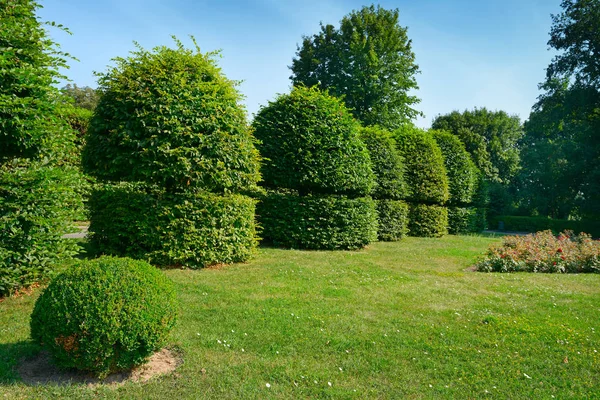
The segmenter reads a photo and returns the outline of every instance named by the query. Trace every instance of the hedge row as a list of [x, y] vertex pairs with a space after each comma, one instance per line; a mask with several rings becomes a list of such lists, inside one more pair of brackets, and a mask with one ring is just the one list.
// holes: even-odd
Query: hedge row
[[270, 191], [262, 197], [257, 207], [257, 217], [262, 230], [263, 241], [276, 246], [299, 249], [320, 249], [324, 250], [343, 249], [357, 249], [377, 240], [377, 216], [375, 203], [370, 197], [354, 198], [337, 195], [315, 195], [299, 196], [293, 192], [286, 193]]
[[584, 232], [592, 235], [593, 237], [600, 238], [600, 220], [583, 220], [579, 221], [567, 220], [553, 219], [542, 217], [508, 216], [494, 216], [491, 221], [491, 228], [497, 229], [501, 220], [504, 224], [504, 230], [509, 231], [537, 232], [547, 230], [552, 230], [555, 234], [566, 230], [570, 230], [576, 233]]
[[239, 194], [220, 195], [206, 192], [175, 194], [167, 193], [162, 189], [137, 183], [101, 184], [93, 191], [89, 201], [93, 214], [90, 226], [90, 244], [95, 253], [143, 259], [160, 266], [181, 266], [196, 268], [218, 263], [229, 263], [245, 261], [252, 255], [256, 246], [255, 211], [255, 200]]
[[398, 241], [405, 237], [408, 233], [408, 221], [409, 207], [407, 203], [403, 201], [393, 200], [376, 200], [378, 220], [378, 239], [384, 241]]
[[412, 203], [409, 207], [409, 214], [408, 218], [409, 222], [409, 232], [411, 236], [424, 237], [440, 237], [448, 233], [447, 229], [448, 225], [448, 210], [445, 206], [416, 203]]

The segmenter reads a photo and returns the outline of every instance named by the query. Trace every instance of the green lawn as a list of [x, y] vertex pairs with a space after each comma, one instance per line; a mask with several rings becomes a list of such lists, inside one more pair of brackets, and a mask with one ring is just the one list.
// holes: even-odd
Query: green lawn
[[533, 399], [600, 398], [600, 275], [483, 274], [468, 270], [478, 255], [498, 239], [486, 237], [450, 236], [440, 239], [407, 239], [399, 243], [378, 243], [358, 252], [313, 252], [262, 248], [253, 262], [215, 269], [165, 271], [178, 286], [181, 303], [181, 316], [171, 338], [172, 347], [182, 353], [184, 362], [175, 373], [143, 384], [128, 383], [120, 387], [50, 386], [29, 387], [22, 384], [15, 370], [18, 360], [40, 350], [28, 340], [28, 319], [36, 296], [8, 299], [0, 304], [0, 398], [154, 398], [158, 399], [345, 398], [524, 398]]

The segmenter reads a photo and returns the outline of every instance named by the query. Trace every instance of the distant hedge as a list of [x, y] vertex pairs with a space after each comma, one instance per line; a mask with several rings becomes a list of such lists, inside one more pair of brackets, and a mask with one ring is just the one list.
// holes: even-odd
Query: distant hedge
[[398, 241], [405, 237], [408, 233], [408, 228], [409, 222], [408, 217], [409, 211], [409, 207], [407, 203], [403, 201], [393, 200], [376, 200], [378, 220], [378, 239], [384, 241]]
[[440, 237], [448, 233], [447, 231], [448, 221], [448, 209], [444, 206], [424, 204], [413, 204], [415, 203], [409, 205], [409, 233], [411, 236], [424, 237]]
[[498, 229], [498, 221], [504, 221], [504, 230], [509, 231], [537, 232], [551, 229], [555, 234], [566, 230], [571, 230], [578, 234], [582, 232], [590, 234], [596, 238], [600, 238], [600, 220], [584, 220], [578, 221], [568, 220], [552, 219], [543, 217], [507, 216], [495, 216], [491, 218], [491, 229]]
[[177, 194], [170, 194], [159, 188], [137, 183], [99, 184], [90, 196], [89, 205], [94, 212], [90, 224], [90, 244], [94, 253], [121, 256], [127, 256], [148, 261], [159, 266], [181, 266], [197, 268], [219, 263], [233, 263], [247, 260], [253, 253], [257, 243], [255, 221], [255, 200], [239, 194], [220, 195], [207, 192], [189, 192]]
[[375, 182], [368, 151], [359, 137], [359, 125], [340, 100], [314, 88], [295, 87], [290, 94], [280, 95], [266, 106], [261, 108], [253, 121], [254, 133], [259, 142], [258, 146], [261, 156], [265, 158], [261, 169], [265, 187], [297, 190], [301, 194], [309, 193], [342, 194], [359, 197], [370, 194]]
[[404, 157], [405, 169], [405, 178], [408, 184], [408, 200], [415, 203], [442, 204], [449, 200], [449, 184], [442, 152], [431, 134], [411, 126], [406, 126], [395, 131], [394, 135], [400, 154]]
[[375, 203], [370, 197], [358, 198], [350, 198], [338, 195], [313, 195], [299, 196], [294, 192], [285, 193], [270, 191], [262, 197], [257, 207], [257, 217], [262, 229], [262, 235], [265, 242], [277, 246], [300, 249], [320, 249], [324, 250], [343, 249], [357, 249], [377, 240], [377, 214], [375, 208]]
[[448, 209], [448, 232], [451, 234], [463, 234], [477, 232], [481, 232], [481, 224], [480, 215], [477, 208], [473, 207], [458, 207], [450, 206]]

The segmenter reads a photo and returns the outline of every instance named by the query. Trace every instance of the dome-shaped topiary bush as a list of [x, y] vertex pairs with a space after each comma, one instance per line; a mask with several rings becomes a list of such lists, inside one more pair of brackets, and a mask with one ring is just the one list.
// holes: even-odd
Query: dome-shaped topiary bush
[[443, 204], [449, 199], [449, 186], [448, 179], [441, 150], [430, 134], [413, 126], [407, 125], [393, 132], [399, 150], [404, 159], [405, 167], [405, 176], [408, 186], [408, 200], [415, 202]]
[[213, 192], [240, 192], [254, 186], [259, 179], [258, 155], [247, 123], [245, 111], [240, 104], [241, 96], [235, 87], [236, 82], [227, 79], [216, 64], [215, 53], [202, 54], [199, 49], [189, 50], [176, 40], [178, 47], [174, 49], [162, 46], [150, 51], [140, 48], [127, 58], [115, 58], [116, 65], [99, 77], [99, 89], [101, 96], [88, 129], [87, 141], [83, 154], [83, 165], [88, 173], [99, 178], [114, 181], [138, 181], [156, 184], [174, 192], [196, 188]]
[[342, 101], [314, 88], [297, 87], [289, 94], [281, 95], [260, 110], [253, 121], [254, 134], [260, 142], [258, 146], [261, 155], [264, 159], [261, 171], [264, 185], [268, 187], [292, 189], [305, 193], [345, 194], [353, 196], [369, 195], [374, 185], [374, 177], [368, 152], [359, 137], [359, 125], [345, 107]]
[[163, 273], [145, 262], [122, 258], [103, 257], [92, 261], [81, 261], [56, 277], [38, 298], [31, 316], [31, 337], [49, 351], [59, 366], [87, 371], [103, 376], [115, 371], [126, 370], [141, 364], [154, 352], [164, 346], [168, 333], [176, 322], [177, 303], [173, 284]]
[[409, 233], [411, 236], [424, 237], [440, 237], [448, 233], [447, 231], [448, 223], [448, 209], [445, 207], [437, 205], [423, 204], [410, 204], [409, 217]]
[[376, 184], [371, 196], [377, 201], [378, 223], [379, 229], [378, 236], [379, 240], [390, 241], [399, 240], [405, 236], [408, 229], [407, 225], [408, 205], [400, 200], [406, 197], [407, 189], [404, 179], [404, 165], [396, 147], [396, 143], [390, 133], [378, 127], [361, 128], [361, 140], [367, 145], [376, 179]]

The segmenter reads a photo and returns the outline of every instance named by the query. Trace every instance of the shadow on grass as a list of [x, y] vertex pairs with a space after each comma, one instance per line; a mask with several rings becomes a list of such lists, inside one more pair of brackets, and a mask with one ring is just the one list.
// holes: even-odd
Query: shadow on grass
[[19, 365], [23, 359], [27, 359], [32, 358], [39, 354], [41, 350], [40, 346], [30, 340], [25, 340], [14, 343], [6, 343], [0, 344], [0, 392], [2, 392], [1, 387], [23, 382], [18, 371]]

